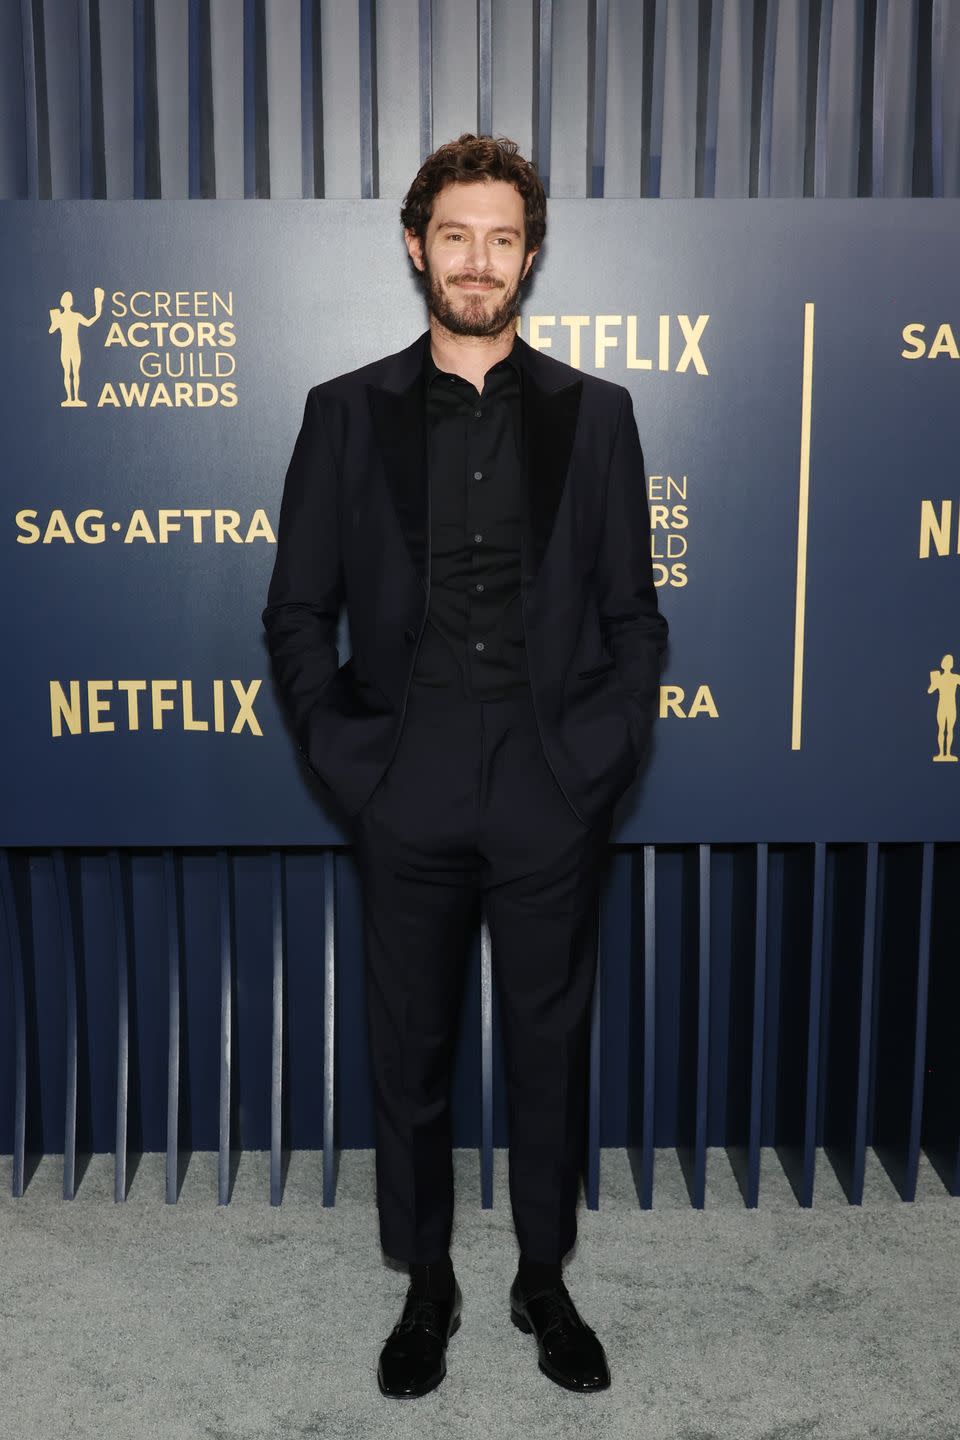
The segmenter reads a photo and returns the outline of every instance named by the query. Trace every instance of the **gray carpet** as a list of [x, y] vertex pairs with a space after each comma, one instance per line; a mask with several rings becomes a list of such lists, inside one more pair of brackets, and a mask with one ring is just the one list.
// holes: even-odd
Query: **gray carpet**
[[555, 1386], [536, 1369], [535, 1341], [509, 1323], [506, 1298], [517, 1255], [506, 1189], [506, 1153], [497, 1151], [495, 1207], [480, 1210], [477, 1156], [456, 1151], [458, 1205], [453, 1254], [464, 1297], [463, 1327], [449, 1344], [447, 1380], [427, 1398], [397, 1402], [380, 1397], [374, 1376], [378, 1348], [399, 1314], [407, 1277], [382, 1261], [377, 1236], [372, 1151], [343, 1154], [336, 1207], [320, 1208], [319, 1155], [294, 1155], [283, 1207], [268, 1206], [268, 1157], [245, 1154], [230, 1207], [217, 1207], [215, 1156], [193, 1156], [178, 1206], [163, 1205], [162, 1158], [144, 1156], [125, 1205], [113, 1205], [111, 1157], [93, 1159], [74, 1203], [60, 1200], [61, 1161], [44, 1159], [22, 1200], [10, 1198], [10, 1157], [0, 1160], [0, 1435], [21, 1440], [97, 1437], [178, 1440], [288, 1440], [292, 1437], [555, 1437], [579, 1435], [665, 1440], [954, 1440], [960, 1432], [960, 1209], [924, 1161], [916, 1203], [902, 1204], [871, 1152], [863, 1207], [849, 1207], [822, 1153], [813, 1210], [798, 1208], [773, 1153], [764, 1152], [760, 1209], [744, 1209], [724, 1151], [709, 1154], [707, 1208], [692, 1211], [673, 1152], [657, 1151], [654, 1211], [638, 1209], [624, 1152], [603, 1151], [601, 1209], [580, 1211], [580, 1238], [564, 1277], [582, 1312], [605, 1343], [614, 1381], [609, 1391], [578, 1397]]

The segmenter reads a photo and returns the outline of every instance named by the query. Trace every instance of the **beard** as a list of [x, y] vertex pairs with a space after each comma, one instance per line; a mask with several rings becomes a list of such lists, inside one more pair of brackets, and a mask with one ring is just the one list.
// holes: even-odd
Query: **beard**
[[463, 305], [459, 306], [449, 297], [441, 280], [434, 275], [424, 253], [424, 270], [418, 273], [429, 313], [450, 332], [461, 336], [482, 337], [495, 336], [511, 325], [515, 327], [520, 311], [520, 278], [510, 287], [497, 275], [462, 272], [449, 277], [450, 282], [483, 283], [501, 292], [497, 303], [489, 308], [486, 296], [491, 292], [463, 292]]

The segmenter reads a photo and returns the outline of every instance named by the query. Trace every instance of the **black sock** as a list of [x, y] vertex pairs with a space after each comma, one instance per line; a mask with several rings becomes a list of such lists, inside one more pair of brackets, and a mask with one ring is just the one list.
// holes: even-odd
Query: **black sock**
[[562, 1282], [562, 1262], [541, 1262], [529, 1260], [521, 1253], [519, 1261], [518, 1276], [519, 1285], [524, 1294], [529, 1295], [541, 1290], [554, 1287]]
[[409, 1269], [412, 1288], [416, 1294], [429, 1296], [440, 1299], [450, 1294], [453, 1289], [454, 1273], [449, 1253], [438, 1261], [425, 1263], [410, 1262]]

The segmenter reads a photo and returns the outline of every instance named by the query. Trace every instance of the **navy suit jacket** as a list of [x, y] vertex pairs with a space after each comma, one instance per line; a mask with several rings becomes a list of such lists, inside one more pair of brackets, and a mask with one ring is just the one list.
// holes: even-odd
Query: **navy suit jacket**
[[[302, 756], [351, 816], [362, 808], [391, 760], [400, 737], [418, 644], [428, 612], [431, 551], [423, 365], [429, 329], [403, 350], [310, 388], [284, 484], [273, 573], [262, 617], [277, 685]], [[532, 348], [518, 334], [514, 342], [523, 370], [523, 430], [526, 454], [521, 560], [521, 603], [531, 691], [546, 758], [567, 801], [586, 824], [617, 798], [634, 777], [652, 728], [667, 632], [653, 582], [644, 461], [629, 392], [623, 386], [586, 374]], [[339, 610], [346, 603], [352, 655], [340, 666], [336, 638]]]

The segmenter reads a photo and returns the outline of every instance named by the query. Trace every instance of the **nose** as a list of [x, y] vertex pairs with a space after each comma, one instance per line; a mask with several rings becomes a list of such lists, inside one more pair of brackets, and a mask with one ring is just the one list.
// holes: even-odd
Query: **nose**
[[465, 257], [465, 267], [480, 275], [486, 270], [487, 259], [483, 241], [479, 236], [474, 236], [468, 246]]

